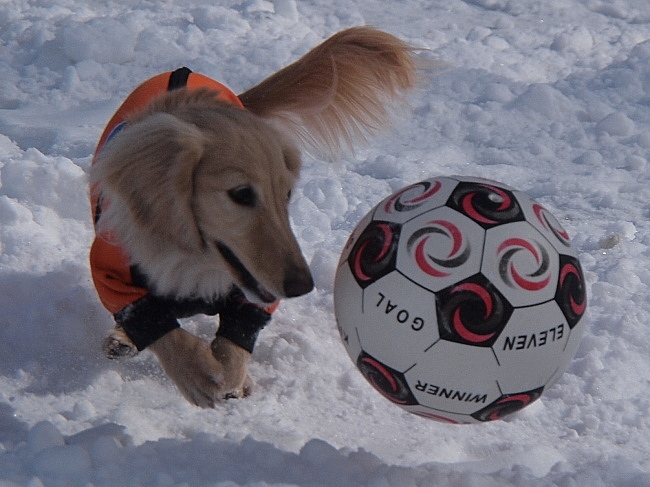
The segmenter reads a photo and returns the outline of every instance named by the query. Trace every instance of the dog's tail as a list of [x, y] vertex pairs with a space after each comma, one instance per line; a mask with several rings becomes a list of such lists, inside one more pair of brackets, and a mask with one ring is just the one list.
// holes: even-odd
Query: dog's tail
[[368, 27], [354, 27], [336, 34], [292, 64], [271, 76], [239, 96], [245, 107], [253, 113], [278, 122], [318, 153], [337, 159], [343, 150], [352, 150], [354, 141], [362, 141], [389, 121], [391, 108], [401, 101], [404, 94], [416, 84], [418, 68], [414, 48], [390, 34]]

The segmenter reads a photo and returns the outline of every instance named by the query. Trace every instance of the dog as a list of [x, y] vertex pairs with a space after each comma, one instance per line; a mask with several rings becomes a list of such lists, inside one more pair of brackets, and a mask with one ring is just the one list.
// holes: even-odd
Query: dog
[[[123, 103], [106, 127], [96, 149], [90, 173], [91, 197], [96, 235], [90, 251], [91, 274], [100, 299], [117, 324], [102, 345], [108, 358], [131, 356], [148, 347], [155, 354], [165, 372], [188, 401], [200, 407], [213, 407], [224, 399], [250, 395], [252, 383], [248, 375], [248, 363], [260, 330], [267, 324], [280, 299], [307, 295], [315, 286], [308, 266], [289, 225], [288, 204], [301, 167], [299, 147], [335, 159], [387, 123], [392, 109], [416, 83], [418, 67], [415, 49], [392, 35], [370, 27], [357, 27], [340, 31], [293, 63], [238, 96], [220, 83], [184, 68], [155, 76], [138, 87]], [[177, 319], [198, 314], [219, 315], [219, 326], [210, 344], [181, 328]]]

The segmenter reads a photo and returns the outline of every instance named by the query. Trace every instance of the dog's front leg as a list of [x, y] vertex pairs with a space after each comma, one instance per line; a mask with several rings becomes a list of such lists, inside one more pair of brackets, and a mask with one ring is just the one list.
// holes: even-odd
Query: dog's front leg
[[231, 397], [244, 397], [250, 395], [252, 387], [252, 383], [248, 376], [248, 364], [251, 353], [237, 345], [227, 338], [217, 335], [211, 345], [212, 352], [215, 359], [223, 366], [224, 372], [224, 383], [231, 392], [227, 394]]
[[[248, 357], [244, 357], [245, 351], [242, 357], [245, 361], [240, 360], [237, 366], [230, 357], [234, 354], [224, 354], [224, 362], [217, 360], [207, 342], [178, 327], [157, 340], [149, 347], [157, 357], [166, 373], [173, 381], [181, 392], [191, 403], [204, 408], [210, 408], [229, 395], [239, 394], [246, 376], [245, 370]], [[244, 378], [239, 383], [239, 374], [233, 374], [233, 370], [244, 367]], [[237, 380], [233, 380], [233, 375], [237, 375]]]

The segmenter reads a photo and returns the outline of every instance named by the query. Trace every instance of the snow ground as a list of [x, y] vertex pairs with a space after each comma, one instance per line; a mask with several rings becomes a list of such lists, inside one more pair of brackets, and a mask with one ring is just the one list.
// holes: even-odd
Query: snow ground
[[[650, 302], [650, 203], [650, 3], [630, 0], [403, 0], [394, 2], [338, 0], [113, 1], [80, 3], [69, 0], [3, 0], [0, 4], [0, 440], [0, 486], [450, 486], [650, 486]], [[97, 300], [89, 275], [86, 255], [92, 238], [86, 173], [96, 141], [110, 115], [133, 87], [151, 75], [184, 65], [222, 81], [238, 93], [290, 62], [339, 29], [358, 24], [373, 24], [428, 50], [423, 56], [445, 60], [446, 68], [426, 80], [393, 128], [353, 156], [333, 166], [308, 157], [291, 207], [294, 229], [314, 272], [317, 290], [302, 298], [285, 301], [257, 345], [251, 372], [257, 384], [255, 395], [209, 411], [193, 408], [177, 393], [148, 352], [126, 362], [112, 363], [100, 356], [99, 341], [113, 324]], [[450, 174], [489, 177], [523, 190], [555, 213], [572, 236], [587, 276], [590, 301], [587, 333], [567, 374], [536, 403], [503, 421], [463, 427], [432, 422], [405, 413], [374, 392], [352, 365], [340, 342], [333, 318], [332, 281], [339, 252], [356, 222], [378, 201], [400, 187], [431, 176]], [[209, 338], [215, 325], [206, 317], [184, 322], [185, 327]]]

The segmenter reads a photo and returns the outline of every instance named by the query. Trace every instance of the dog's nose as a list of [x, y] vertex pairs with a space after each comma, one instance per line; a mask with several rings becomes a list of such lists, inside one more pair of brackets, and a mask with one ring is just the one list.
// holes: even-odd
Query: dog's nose
[[284, 295], [289, 298], [296, 297], [309, 293], [314, 287], [313, 279], [309, 271], [296, 271], [288, 273], [288, 275], [284, 281]]

